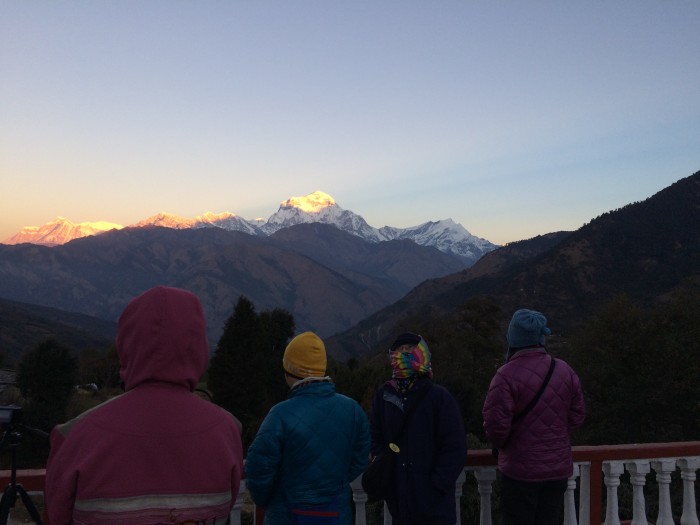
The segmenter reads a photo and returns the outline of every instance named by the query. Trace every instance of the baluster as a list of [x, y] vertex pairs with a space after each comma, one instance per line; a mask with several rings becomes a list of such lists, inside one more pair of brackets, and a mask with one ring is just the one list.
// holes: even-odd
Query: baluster
[[630, 480], [633, 487], [633, 518], [630, 525], [648, 525], [645, 506], [645, 500], [643, 491], [646, 481], [646, 476], [650, 471], [650, 465], [649, 461], [632, 461], [624, 464], [630, 473]]
[[656, 523], [658, 525], [674, 525], [671, 503], [670, 494], [671, 473], [675, 471], [677, 462], [673, 459], [664, 459], [651, 462], [651, 465], [655, 472], [659, 490], [659, 514]]
[[360, 475], [350, 484], [352, 491], [352, 498], [355, 505], [355, 525], [366, 525], [366, 505], [368, 498], [362, 487], [361, 481], [362, 475]]
[[456, 519], [456, 523], [459, 524], [461, 523], [461, 500], [463, 485], [466, 479], [466, 475], [464, 470], [462, 470], [456, 481], [455, 488]]
[[577, 521], [575, 503], [575, 490], [577, 486], [577, 482], [576, 480], [579, 475], [579, 465], [574, 465], [572, 476], [568, 479], [567, 488], [564, 501], [564, 525], [577, 525]]
[[695, 490], [694, 483], [696, 479], [696, 472], [700, 467], [700, 457], [692, 457], [688, 458], [683, 458], [678, 460], [678, 465], [681, 470], [681, 477], [683, 481], [683, 510], [680, 522], [683, 525], [699, 525], [695, 497]]
[[232, 509], [230, 513], [230, 521], [231, 525], [241, 525], [241, 511], [247, 487], [245, 479], [241, 479], [239, 491], [237, 495]]
[[591, 475], [590, 477], [591, 464], [587, 462], [578, 464], [580, 471], [579, 512], [579, 525], [590, 525], [590, 517], [591, 503], [590, 499], [591, 491]]
[[384, 502], [383, 507], [383, 524], [386, 525], [392, 525], [392, 518], [387, 506], [386, 502]]
[[493, 483], [496, 479], [497, 468], [493, 467], [485, 467], [474, 471], [474, 473], [478, 483], [478, 491], [480, 495], [480, 525], [492, 525], [492, 520], [491, 497], [493, 490]]
[[618, 494], [617, 490], [620, 484], [620, 477], [624, 471], [624, 467], [622, 462], [614, 461], [603, 463], [604, 482], [607, 490], [607, 499], [605, 525], [620, 525], [619, 515]]

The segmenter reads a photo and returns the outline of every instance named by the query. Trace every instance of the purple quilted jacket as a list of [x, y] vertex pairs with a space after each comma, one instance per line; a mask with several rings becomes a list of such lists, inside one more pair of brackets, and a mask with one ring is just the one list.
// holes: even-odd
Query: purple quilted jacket
[[549, 383], [538, 402], [529, 413], [514, 424], [512, 420], [535, 396], [548, 372], [551, 357], [543, 347], [518, 351], [504, 366], [500, 367], [491, 382], [483, 408], [484, 428], [489, 439], [499, 450], [498, 466], [501, 472], [511, 478], [523, 481], [541, 481], [565, 479], [571, 476], [573, 471], [570, 437], [571, 431], [583, 423], [585, 416], [585, 405], [579, 378], [567, 363], [558, 359]]

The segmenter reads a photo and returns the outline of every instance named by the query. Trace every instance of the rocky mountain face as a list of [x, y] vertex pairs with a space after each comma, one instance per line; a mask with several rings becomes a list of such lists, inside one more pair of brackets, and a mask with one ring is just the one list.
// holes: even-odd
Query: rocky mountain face
[[454, 314], [457, 308], [473, 297], [487, 298], [501, 308], [504, 333], [507, 322], [515, 309], [524, 307], [539, 310], [546, 314], [554, 331], [564, 335], [570, 334], [605, 304], [622, 294], [643, 306], [665, 300], [679, 289], [700, 289], [700, 171], [645, 200], [602, 215], [576, 231], [551, 234], [507, 245], [487, 254], [472, 267], [457, 273], [424, 282], [398, 301], [363, 320], [356, 326], [327, 340], [328, 351], [340, 359], [371, 354], [386, 347], [395, 334], [409, 328], [402, 323], [412, 317], [427, 323]]
[[197, 294], [203, 302], [208, 322], [210, 341], [215, 344], [239, 297], [244, 294], [260, 311], [283, 307], [293, 314], [298, 330], [314, 330], [325, 337], [353, 325], [377, 310], [397, 300], [423, 280], [456, 272], [466, 267], [463, 259], [410, 241], [370, 243], [330, 225], [315, 223], [286, 227], [266, 237], [218, 228], [178, 229], [159, 227], [126, 228], [80, 239], [52, 248], [32, 244], [0, 245], [0, 298], [85, 314], [114, 322], [130, 299], [150, 287], [161, 284], [185, 288]]
[[[360, 216], [339, 206], [332, 197], [322, 192], [318, 191], [303, 197], [293, 197], [282, 203], [277, 211], [266, 221], [260, 220], [250, 221], [228, 212], [217, 214], [209, 213], [193, 218], [185, 218], [165, 213], [160, 213], [131, 225], [138, 228], [156, 226], [178, 229], [220, 228], [229, 231], [238, 231], [251, 235], [268, 236], [280, 230], [302, 224], [328, 224], [371, 243], [400, 239], [410, 240], [422, 246], [432, 246], [445, 253], [459, 256], [469, 266], [485, 254], [497, 247], [493, 243], [472, 235], [462, 226], [449, 219], [435, 222], [428, 222], [412, 228], [395, 228], [386, 226], [379, 229], [372, 227]], [[109, 223], [82, 223], [76, 226], [62, 217], [42, 227], [27, 227], [11, 238], [6, 240], [5, 244], [30, 243], [51, 246], [63, 244], [74, 239], [97, 234], [112, 229], [122, 229], [120, 225]]]

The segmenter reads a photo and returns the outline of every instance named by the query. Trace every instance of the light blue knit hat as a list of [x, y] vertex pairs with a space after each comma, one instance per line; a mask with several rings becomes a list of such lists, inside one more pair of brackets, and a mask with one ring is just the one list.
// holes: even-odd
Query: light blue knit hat
[[546, 336], [551, 334], [551, 330], [546, 326], [547, 320], [545, 316], [541, 313], [533, 310], [525, 309], [519, 309], [514, 314], [511, 320], [508, 328], [507, 337], [509, 348], [514, 349], [540, 345], [544, 346]]

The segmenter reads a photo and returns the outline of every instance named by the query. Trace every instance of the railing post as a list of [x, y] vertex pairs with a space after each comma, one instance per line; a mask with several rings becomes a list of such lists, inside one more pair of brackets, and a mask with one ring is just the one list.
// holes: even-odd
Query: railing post
[[245, 494], [247, 490], [247, 487], [245, 479], [241, 479], [240, 484], [239, 491], [236, 496], [234, 504], [229, 516], [231, 525], [241, 525], [241, 511]]
[[457, 477], [457, 481], [455, 483], [455, 505], [457, 508], [457, 520], [455, 523], [459, 524], [462, 523], [462, 507], [460, 504], [462, 501], [462, 487], [464, 486], [464, 482], [467, 478], [463, 468]]
[[674, 525], [672, 513], [670, 494], [671, 473], [675, 471], [676, 467], [676, 460], [672, 459], [664, 459], [651, 462], [651, 465], [656, 474], [656, 479], [658, 483], [659, 495], [659, 514], [656, 523], [658, 525]]
[[367, 494], [364, 491], [361, 483], [362, 475], [360, 475], [350, 484], [352, 491], [352, 498], [355, 505], [355, 525], [366, 525], [366, 504], [368, 500]]
[[617, 490], [620, 484], [620, 477], [624, 472], [624, 467], [622, 462], [616, 461], [603, 462], [604, 481], [607, 488], [607, 499], [605, 525], [620, 525], [619, 515], [618, 494]]
[[579, 497], [579, 525], [591, 525], [591, 519], [590, 521], [591, 511], [591, 463], [579, 463], [578, 465], [580, 470]]
[[630, 473], [630, 481], [633, 487], [633, 518], [630, 525], [648, 525], [645, 506], [645, 500], [643, 490], [646, 483], [646, 476], [650, 471], [650, 461], [633, 461], [624, 464]]
[[575, 501], [575, 490], [577, 486], [577, 482], [576, 479], [578, 478], [580, 469], [578, 465], [574, 465], [572, 476], [568, 479], [567, 488], [564, 501], [564, 525], [577, 525], [577, 521]]
[[493, 490], [493, 483], [496, 479], [497, 468], [493, 467], [486, 467], [474, 471], [474, 473], [478, 483], [478, 491], [480, 495], [480, 525], [492, 525], [492, 516], [491, 497]]
[[694, 457], [690, 458], [678, 459], [678, 465], [681, 470], [681, 478], [683, 481], [683, 509], [680, 521], [681, 525], [699, 525], [695, 497], [695, 489], [694, 485], [696, 478], [696, 472], [700, 467], [700, 457]]

